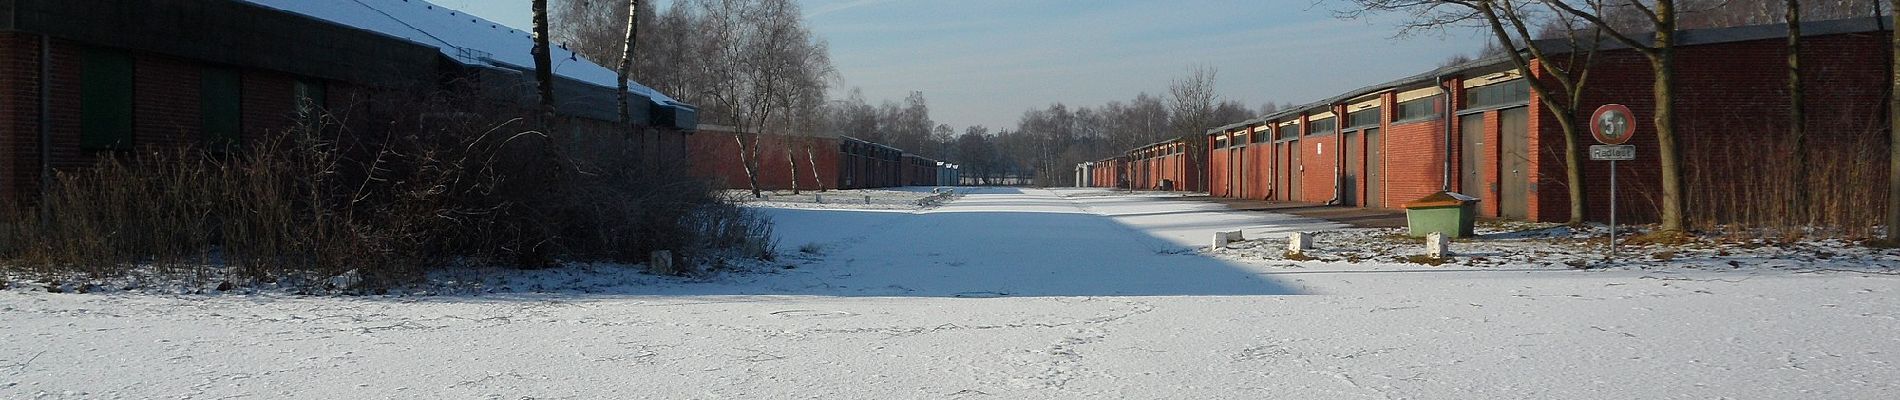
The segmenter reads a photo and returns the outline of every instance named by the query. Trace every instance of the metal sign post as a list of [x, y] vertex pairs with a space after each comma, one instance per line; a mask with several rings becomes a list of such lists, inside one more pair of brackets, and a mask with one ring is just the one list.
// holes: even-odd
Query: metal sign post
[[1635, 145], [1624, 145], [1635, 131], [1633, 114], [1627, 107], [1619, 104], [1607, 104], [1597, 109], [1591, 119], [1592, 135], [1603, 145], [1594, 145], [1590, 147], [1590, 159], [1608, 161], [1610, 166], [1609, 217], [1609, 240], [1606, 260], [1614, 260], [1617, 242], [1616, 206], [1617, 202], [1617, 161], [1634, 160], [1636, 153]]

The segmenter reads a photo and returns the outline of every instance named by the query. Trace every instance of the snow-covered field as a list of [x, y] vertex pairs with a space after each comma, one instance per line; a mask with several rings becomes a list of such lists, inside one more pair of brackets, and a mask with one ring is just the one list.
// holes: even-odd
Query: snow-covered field
[[[1503, 398], [1900, 398], [1900, 276], [1891, 275], [1892, 251], [1835, 250], [1852, 257], [1764, 251], [1766, 261], [1686, 267], [1668, 261], [1584, 270], [1471, 242], [1458, 243], [1488, 261], [1433, 267], [1344, 254], [1413, 251], [1401, 240], [1299, 217], [1227, 211], [1218, 205], [1095, 190], [974, 189], [941, 207], [886, 210], [763, 208], [776, 219], [783, 264], [751, 273], [692, 280], [613, 272], [565, 271], [575, 283], [622, 276], [638, 281], [581, 291], [414, 297], [172, 296], [129, 293], [53, 294], [21, 288], [0, 292], [0, 398], [1238, 398], [1417, 398], [1440, 399]], [[1312, 261], [1281, 260], [1274, 237], [1290, 231], [1323, 231]], [[1211, 252], [1201, 249], [1212, 232], [1238, 229], [1258, 240]], [[1587, 254], [1555, 240], [1518, 245], [1555, 254]]]

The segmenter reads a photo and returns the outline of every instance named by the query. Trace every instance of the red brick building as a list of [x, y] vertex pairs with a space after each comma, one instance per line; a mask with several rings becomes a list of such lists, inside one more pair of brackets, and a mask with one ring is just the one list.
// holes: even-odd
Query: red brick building
[[[1561, 130], [1551, 112], [1529, 93], [1529, 85], [1506, 58], [1490, 58], [1351, 91], [1328, 99], [1208, 131], [1208, 191], [1212, 196], [1392, 208], [1442, 189], [1479, 197], [1482, 216], [1559, 222], [1569, 216]], [[1789, 127], [1785, 35], [1785, 25], [1683, 31], [1675, 55], [1677, 132], [1682, 141], [1685, 174], [1702, 192], [1725, 193], [1759, 189], [1739, 185], [1770, 186], [1762, 155], [1771, 153]], [[1781, 168], [1814, 168], [1822, 163], [1886, 161], [1841, 158], [1884, 145], [1891, 28], [1872, 18], [1804, 23], [1802, 31], [1811, 165]], [[1631, 49], [1608, 46], [1595, 58], [1580, 106], [1580, 124], [1601, 104], [1625, 104], [1637, 113], [1637, 161], [1619, 163], [1619, 219], [1643, 221], [1656, 219], [1660, 185], [1655, 135], [1650, 123], [1652, 75], [1646, 60]], [[1602, 204], [1608, 200], [1608, 163], [1584, 161], [1585, 203]], [[1691, 199], [1693, 208], [1733, 207], [1710, 195]], [[1837, 180], [1884, 186], [1884, 176], [1851, 176]], [[1593, 220], [1608, 219], [1607, 207], [1591, 207], [1586, 215]], [[1535, 78], [1559, 87], [1534, 66]], [[1583, 145], [1595, 144], [1585, 133]]]
[[1079, 164], [1077, 168], [1077, 187], [1097, 187], [1142, 190], [1186, 191], [1195, 192], [1206, 190], [1203, 186], [1206, 168], [1200, 167], [1201, 162], [1191, 157], [1196, 151], [1193, 141], [1195, 137], [1183, 137], [1142, 146], [1128, 151], [1120, 156]]
[[[101, 158], [149, 146], [240, 146], [288, 128], [302, 115], [325, 113], [347, 119], [371, 99], [420, 92], [446, 92], [525, 112], [535, 105], [529, 51], [532, 39], [525, 33], [419, 0], [310, 1], [304, 0], [0, 0], [0, 201], [31, 199], [54, 171], [86, 167]], [[555, 49], [558, 108], [563, 125], [579, 132], [604, 135], [637, 131], [652, 160], [683, 152], [684, 134], [696, 126], [696, 109], [633, 83], [635, 127], [620, 127], [615, 73], [560, 49]]]
[[[852, 189], [918, 186], [956, 185], [958, 166], [914, 154], [892, 147], [851, 137], [824, 137], [748, 133], [744, 136], [749, 145], [755, 135], [758, 139], [758, 181], [760, 190], [791, 190], [794, 182], [800, 190]], [[711, 180], [716, 187], [742, 189], [750, 187], [734, 127], [704, 125], [688, 140], [690, 171], [696, 175]]]

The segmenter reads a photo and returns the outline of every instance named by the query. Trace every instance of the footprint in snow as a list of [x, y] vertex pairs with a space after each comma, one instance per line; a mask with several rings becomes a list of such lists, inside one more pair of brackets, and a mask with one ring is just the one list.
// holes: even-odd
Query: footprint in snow
[[785, 310], [769, 313], [771, 314], [783, 317], [806, 318], [840, 318], [856, 316], [857, 314], [848, 312], [840, 311], [806, 310]]

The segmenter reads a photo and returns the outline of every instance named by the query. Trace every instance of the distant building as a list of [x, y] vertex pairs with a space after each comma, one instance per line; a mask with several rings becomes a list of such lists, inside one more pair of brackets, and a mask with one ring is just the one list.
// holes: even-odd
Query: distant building
[[[0, 200], [31, 198], [51, 171], [88, 166], [97, 158], [143, 146], [236, 146], [293, 126], [300, 104], [319, 105], [329, 110], [346, 110], [377, 94], [419, 89], [464, 93], [498, 105], [529, 110], [538, 103], [530, 51], [533, 45], [530, 34], [420, 0], [317, 1], [313, 0], [0, 0]], [[653, 159], [684, 155], [685, 135], [696, 127], [696, 109], [636, 83], [631, 84], [634, 127], [621, 127], [615, 73], [558, 47], [553, 52], [558, 108], [564, 126], [578, 133], [617, 134], [637, 130]]]
[[[1372, 85], [1205, 132], [1207, 163], [1173, 175], [1206, 176], [1210, 196], [1390, 209], [1445, 189], [1479, 198], [1481, 216], [1557, 222], [1569, 217], [1562, 128], [1507, 57], [1497, 56]], [[1685, 174], [1701, 193], [1738, 194], [1790, 189], [1773, 178], [1794, 168], [1864, 164], [1879, 175], [1825, 177], [1838, 185], [1885, 185], [1886, 90], [1890, 77], [1892, 27], [1878, 17], [1803, 23], [1803, 59], [1810, 166], [1765, 165], [1769, 155], [1787, 154], [1785, 136], [1789, 129], [1785, 24], [1681, 31], [1675, 54], [1675, 116]], [[1644, 57], [1613, 42], [1605, 45], [1591, 66], [1576, 121], [1581, 125], [1580, 146], [1596, 144], [1588, 132], [1589, 114], [1603, 104], [1624, 104], [1635, 112], [1637, 160], [1619, 163], [1619, 219], [1655, 221], [1661, 191], [1656, 137], [1652, 126], [1652, 74]], [[1140, 163], [1158, 153], [1150, 146], [1086, 165], [1092, 187], [1113, 187], [1130, 180], [1136, 190], [1157, 188]], [[1607, 220], [1609, 163], [1586, 160], [1582, 167], [1589, 220]], [[1693, 207], [1734, 207], [1731, 199], [1690, 199]], [[1566, 58], [1562, 42], [1542, 42], [1556, 63]], [[1535, 64], [1532, 78], [1560, 87]], [[1309, 82], [1315, 77], [1282, 77]]]

